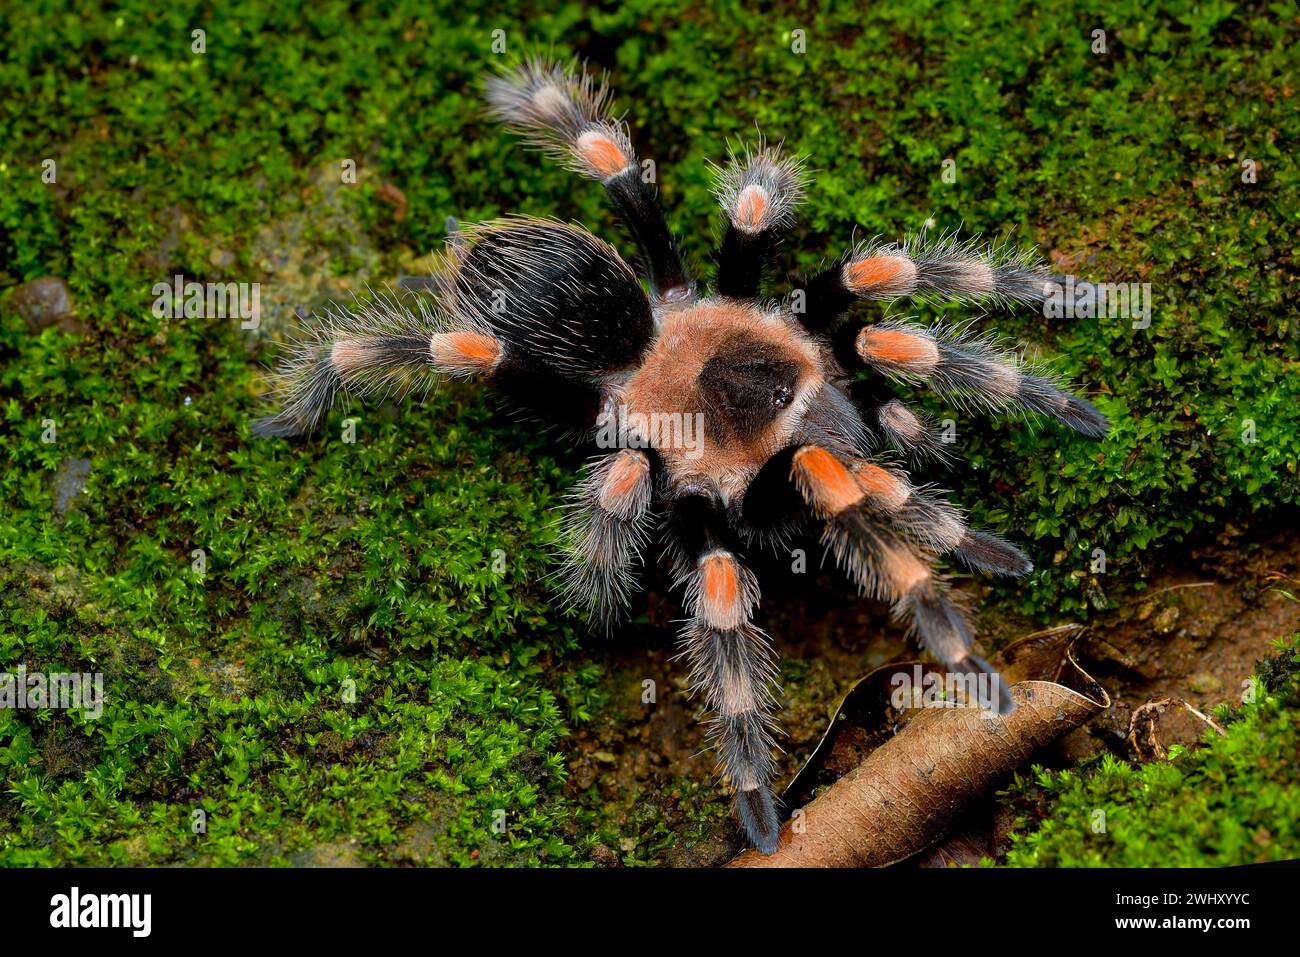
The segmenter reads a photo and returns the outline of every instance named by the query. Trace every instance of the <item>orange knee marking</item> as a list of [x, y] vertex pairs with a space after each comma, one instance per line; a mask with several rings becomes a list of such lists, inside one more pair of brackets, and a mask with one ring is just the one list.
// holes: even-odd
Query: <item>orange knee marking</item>
[[736, 603], [739, 590], [738, 578], [734, 559], [726, 555], [714, 555], [704, 559], [702, 571], [703, 594], [708, 604], [719, 611], [732, 609]]
[[859, 355], [868, 362], [879, 362], [916, 372], [926, 372], [938, 365], [939, 355], [937, 344], [926, 337], [899, 330], [866, 327], [859, 333], [856, 344]]
[[902, 295], [911, 291], [916, 282], [916, 266], [904, 256], [876, 256], [850, 263], [846, 268], [845, 279], [850, 288], [859, 293], [877, 293], [889, 295]]
[[699, 589], [697, 605], [693, 612], [710, 626], [719, 629], [734, 629], [741, 626], [752, 610], [753, 596], [749, 595], [743, 578], [743, 570], [736, 558], [726, 551], [718, 550], [703, 557], [699, 563]]
[[500, 355], [501, 347], [499, 341], [492, 336], [477, 332], [462, 331], [433, 334], [430, 346], [434, 364], [445, 371], [486, 373], [492, 370]]
[[756, 184], [751, 184], [744, 189], [739, 196], [736, 205], [736, 223], [738, 227], [750, 231], [757, 230], [761, 225], [769, 204], [769, 196], [764, 188]]
[[628, 158], [615, 142], [605, 134], [595, 130], [589, 130], [579, 136], [575, 147], [578, 154], [604, 177], [611, 177], [625, 170], [630, 164]]
[[834, 515], [855, 504], [863, 498], [863, 492], [848, 469], [831, 453], [825, 449], [814, 446], [805, 446], [795, 453], [793, 468], [805, 491], [813, 500], [815, 505], [826, 515]]
[[635, 450], [623, 450], [619, 454], [602, 485], [600, 496], [601, 507], [607, 512], [619, 513], [625, 510], [643, 478], [648, 474], [649, 464], [645, 455]]

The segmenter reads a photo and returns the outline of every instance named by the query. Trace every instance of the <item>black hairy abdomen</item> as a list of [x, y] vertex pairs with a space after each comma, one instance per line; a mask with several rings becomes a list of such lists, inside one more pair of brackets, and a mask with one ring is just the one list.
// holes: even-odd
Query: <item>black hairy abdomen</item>
[[650, 302], [631, 271], [612, 249], [586, 233], [557, 224], [528, 223], [512, 225], [487, 233], [467, 253], [456, 278], [456, 294], [469, 313], [482, 319], [505, 345], [507, 354], [549, 368], [567, 380], [578, 382], [636, 366], [643, 359], [655, 331]]

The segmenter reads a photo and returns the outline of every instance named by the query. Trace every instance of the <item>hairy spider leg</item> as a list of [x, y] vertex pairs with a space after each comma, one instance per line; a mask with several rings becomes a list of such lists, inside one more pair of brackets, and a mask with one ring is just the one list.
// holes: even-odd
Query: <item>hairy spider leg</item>
[[1052, 377], [1029, 371], [1019, 355], [999, 348], [991, 339], [971, 335], [966, 329], [937, 324], [927, 329], [898, 320], [863, 327], [855, 339], [855, 350], [862, 361], [879, 372], [901, 380], [923, 384], [942, 395], [991, 411], [1028, 411], [1051, 416], [1089, 438], [1101, 438], [1107, 433], [1108, 421], [1090, 402], [1068, 392]]
[[987, 662], [972, 653], [973, 629], [963, 612], [952, 602], [944, 582], [939, 578], [925, 554], [881, 520], [878, 513], [881, 508], [901, 508], [901, 491], [884, 470], [859, 476], [830, 451], [816, 446], [803, 446], [793, 457], [792, 480], [825, 525], [824, 539], [841, 566], [865, 594], [893, 601], [895, 616], [909, 622], [915, 639], [939, 659], [949, 671], [976, 676], [985, 675], [996, 690], [998, 712], [1005, 715], [1015, 708], [1008, 688]]
[[862, 299], [889, 300], [916, 298], [942, 301], [985, 302], [997, 305], [1044, 302], [1067, 278], [1051, 272], [1030, 256], [1006, 243], [987, 243], [959, 238], [954, 232], [935, 237], [923, 231], [894, 244], [874, 240], [858, 243], [842, 260], [807, 279], [796, 281], [806, 296], [800, 319], [812, 331], [830, 330], [855, 302]]
[[763, 854], [776, 851], [780, 823], [770, 786], [776, 770], [773, 758], [776, 663], [769, 637], [751, 621], [759, 599], [758, 581], [739, 557], [714, 491], [698, 485], [683, 488], [672, 501], [670, 523], [676, 550], [678, 583], [684, 587], [689, 618], [680, 634], [681, 655], [688, 661], [691, 692], [702, 700], [707, 713], [706, 728], [719, 757], [719, 767], [734, 787], [736, 812], [750, 840]]
[[761, 143], [742, 155], [732, 152], [726, 166], [718, 170], [714, 192], [727, 218], [727, 227], [719, 253], [715, 284], [718, 295], [736, 299], [753, 300], [758, 299], [763, 272], [775, 244], [783, 231], [793, 224], [793, 209], [802, 199], [807, 178], [801, 161], [783, 156], [779, 149]]
[[514, 70], [488, 80], [487, 96], [493, 115], [511, 129], [525, 135], [529, 144], [543, 150], [577, 173], [600, 182], [638, 245], [656, 301], [667, 303], [687, 302], [694, 297], [694, 283], [688, 276], [658, 201], [653, 165], [642, 166], [633, 148], [627, 124], [611, 113], [610, 94], [603, 80], [597, 80], [572, 65], [562, 65], [532, 58]]
[[637, 586], [637, 572], [652, 529], [653, 463], [650, 455], [639, 449], [623, 449], [598, 456], [591, 464], [566, 503], [562, 528], [560, 579], [568, 602], [584, 610], [592, 621], [608, 630], [626, 609]]

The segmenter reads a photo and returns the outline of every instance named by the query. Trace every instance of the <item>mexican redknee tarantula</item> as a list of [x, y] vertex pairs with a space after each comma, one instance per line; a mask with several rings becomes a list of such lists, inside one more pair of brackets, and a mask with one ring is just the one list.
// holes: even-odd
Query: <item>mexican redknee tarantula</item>
[[[745, 546], [773, 546], [809, 520], [824, 526], [823, 541], [864, 594], [890, 601], [922, 646], [953, 672], [984, 676], [997, 689], [991, 705], [1006, 714], [1014, 703], [988, 664], [972, 652], [973, 628], [932, 566], [945, 554], [985, 572], [1024, 576], [1033, 566], [1022, 552], [992, 533], [968, 528], [960, 510], [889, 462], [898, 454], [916, 461], [945, 451], [924, 417], [884, 389], [886, 380], [918, 384], [989, 412], [1026, 411], [1045, 414], [1092, 438], [1104, 435], [1108, 423], [1095, 408], [969, 328], [879, 320], [856, 331], [841, 320], [856, 301], [931, 297], [1005, 304], [1041, 302], [1057, 278], [1008, 248], [919, 236], [902, 243], [860, 243], [840, 262], [805, 281], [781, 304], [759, 299], [764, 263], [802, 197], [807, 180], [801, 164], [762, 144], [720, 170], [716, 193], [728, 220], [711, 295], [688, 274], [622, 121], [611, 114], [607, 88], [579, 70], [536, 60], [487, 83], [491, 113], [578, 173], [601, 182], [641, 252], [650, 295], [614, 248], [577, 226], [531, 218], [510, 218], [455, 231], [434, 282], [436, 298], [410, 310], [391, 298], [330, 312], [281, 370], [282, 409], [254, 425], [256, 434], [288, 436], [320, 427], [337, 395], [407, 387], [426, 372], [483, 377], [538, 419], [567, 427], [600, 450], [566, 511], [564, 580], [570, 596], [606, 625], [627, 607], [644, 547], [657, 532], [666, 541], [689, 616], [680, 640], [746, 834], [765, 853], [776, 849], [780, 821], [771, 794], [775, 663], [768, 637], [753, 621], [760, 587], [742, 557]], [[684, 441], [693, 422], [703, 427], [695, 442]], [[864, 364], [875, 380], [852, 381]]]

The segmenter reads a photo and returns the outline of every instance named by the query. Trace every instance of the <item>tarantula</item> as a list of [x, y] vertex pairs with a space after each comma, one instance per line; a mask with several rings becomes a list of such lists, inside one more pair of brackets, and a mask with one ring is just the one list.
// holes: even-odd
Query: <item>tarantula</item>
[[[922, 646], [952, 672], [983, 676], [997, 690], [987, 705], [1005, 714], [1014, 707], [1010, 693], [972, 648], [973, 628], [934, 568], [936, 557], [950, 555], [983, 572], [1023, 576], [1033, 568], [1024, 553], [991, 532], [970, 529], [960, 511], [932, 488], [914, 484], [894, 460], [938, 458], [947, 450], [925, 417], [886, 390], [886, 381], [918, 384], [987, 411], [1041, 412], [1090, 437], [1104, 436], [1108, 422], [1093, 406], [971, 328], [879, 320], [856, 331], [842, 319], [856, 301], [928, 297], [1004, 304], [1042, 302], [1058, 277], [1005, 246], [915, 236], [901, 243], [863, 242], [777, 303], [759, 298], [765, 263], [808, 185], [803, 164], [762, 143], [720, 168], [715, 194], [728, 219], [711, 295], [688, 274], [623, 122], [611, 112], [607, 86], [577, 67], [532, 60], [486, 83], [491, 113], [576, 172], [601, 183], [640, 250], [649, 293], [614, 248], [578, 226], [534, 218], [509, 218], [453, 232], [430, 297], [409, 308], [392, 298], [332, 310], [293, 348], [280, 373], [281, 411], [254, 424], [255, 434], [289, 436], [319, 428], [337, 396], [407, 388], [426, 373], [485, 377], [521, 409], [594, 445], [597, 454], [565, 510], [563, 580], [570, 598], [607, 626], [628, 607], [643, 549], [656, 534], [665, 541], [689, 617], [679, 640], [745, 831], [761, 852], [775, 851], [780, 823], [770, 788], [774, 773], [775, 662], [768, 636], [753, 621], [760, 586], [741, 558], [745, 547], [773, 547], [810, 521], [823, 525], [823, 542], [864, 594], [889, 601]], [[683, 442], [688, 421], [701, 425], [700, 442]], [[853, 381], [864, 365], [875, 381]]]

